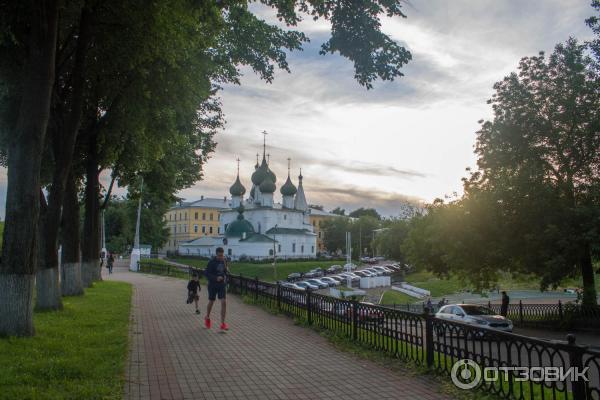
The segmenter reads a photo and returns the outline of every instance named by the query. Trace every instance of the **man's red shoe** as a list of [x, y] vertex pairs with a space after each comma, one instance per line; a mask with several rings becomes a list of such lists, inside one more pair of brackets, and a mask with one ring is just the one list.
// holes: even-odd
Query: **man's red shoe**
[[210, 318], [206, 318], [206, 316], [204, 320], [205, 326], [205, 328], [210, 329], [211, 327], [211, 322]]
[[229, 328], [229, 327], [227, 323], [223, 323], [220, 325], [220, 329], [223, 330], [227, 331]]

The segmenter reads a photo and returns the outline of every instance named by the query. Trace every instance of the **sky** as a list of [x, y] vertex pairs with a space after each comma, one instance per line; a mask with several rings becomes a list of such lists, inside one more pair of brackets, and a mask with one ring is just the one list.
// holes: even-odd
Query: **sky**
[[[225, 197], [236, 176], [236, 158], [240, 158], [240, 179], [249, 192], [257, 152], [262, 153], [263, 130], [267, 131], [267, 151], [270, 155], [270, 166], [277, 176], [277, 194], [287, 175], [287, 159], [291, 158], [292, 179], [296, 185], [300, 167], [308, 203], [324, 205], [327, 210], [340, 206], [348, 210], [372, 206], [386, 216], [395, 216], [402, 202], [430, 202], [437, 198], [461, 193], [465, 167], [475, 167], [476, 159], [473, 152], [479, 120], [491, 118], [491, 107], [485, 102], [493, 95], [493, 84], [517, 68], [520, 57], [536, 55], [540, 51], [551, 52], [555, 44], [572, 37], [585, 41], [593, 35], [583, 21], [592, 14], [591, 1], [559, 0], [412, 0], [404, 2], [403, 10], [407, 18], [383, 18], [383, 31], [411, 51], [413, 59], [401, 70], [406, 75], [391, 82], [378, 82], [372, 90], [367, 90], [354, 81], [352, 63], [338, 55], [319, 56], [319, 47], [328, 37], [329, 25], [324, 22], [313, 22], [309, 18], [298, 27], [312, 39], [301, 52], [293, 52], [287, 55], [291, 72], [278, 71], [272, 84], [262, 81], [249, 69], [242, 69], [241, 85], [226, 85], [220, 94], [226, 119], [226, 127], [214, 137], [218, 147], [204, 167], [204, 179], [177, 194], [188, 201], [206, 197]], [[3, 217], [6, 194], [6, 170], [0, 170], [0, 213]], [[255, 7], [254, 11], [262, 18], [275, 23], [274, 13], [269, 8]]]

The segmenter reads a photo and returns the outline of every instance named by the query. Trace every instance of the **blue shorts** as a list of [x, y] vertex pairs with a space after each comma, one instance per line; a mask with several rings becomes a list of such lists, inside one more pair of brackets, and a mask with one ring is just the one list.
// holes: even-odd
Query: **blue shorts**
[[208, 298], [210, 301], [214, 301], [218, 296], [218, 299], [224, 299], [226, 294], [225, 285], [226, 284], [214, 285], [210, 285], [209, 283], [208, 288]]

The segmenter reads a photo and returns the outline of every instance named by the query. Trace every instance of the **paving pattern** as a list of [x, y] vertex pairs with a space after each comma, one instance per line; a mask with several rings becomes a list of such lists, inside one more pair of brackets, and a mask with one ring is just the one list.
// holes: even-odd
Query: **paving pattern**
[[231, 330], [222, 334], [218, 329], [219, 303], [213, 310], [213, 329], [208, 330], [202, 327], [206, 304], [206, 287], [201, 294], [201, 315], [194, 315], [194, 306], [185, 304], [186, 296], [185, 282], [178, 279], [128, 272], [123, 263], [118, 262], [112, 275], [103, 278], [131, 282], [134, 286], [130, 350], [123, 398], [130, 399], [343, 399], [442, 399], [448, 397], [439, 393], [436, 386], [423, 377], [415, 377], [390, 370], [371, 362], [337, 350], [324, 338], [310, 329], [294, 325], [291, 319], [270, 314], [260, 308], [244, 304], [235, 296], [228, 296], [228, 322]]

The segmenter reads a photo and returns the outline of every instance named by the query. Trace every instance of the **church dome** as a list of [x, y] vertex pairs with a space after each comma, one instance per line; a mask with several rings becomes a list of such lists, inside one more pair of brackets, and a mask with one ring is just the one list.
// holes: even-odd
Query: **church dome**
[[269, 175], [267, 175], [260, 185], [259, 188], [262, 194], [263, 193], [273, 193], [276, 189], [275, 183], [273, 181]]
[[244, 218], [243, 213], [243, 208], [241, 205], [238, 209], [239, 213], [236, 220], [228, 225], [225, 234], [229, 237], [244, 237], [244, 233], [247, 237], [250, 234], [255, 233], [254, 229], [252, 225], [249, 221]]
[[281, 187], [280, 191], [283, 196], [292, 196], [296, 194], [297, 190], [297, 189], [293, 183], [292, 183], [290, 178], [288, 174], [288, 177], [286, 181], [282, 187]]
[[255, 170], [251, 177], [252, 182], [257, 186], [261, 184], [268, 174], [269, 170], [266, 161], [263, 156], [263, 160], [262, 163], [259, 168]]
[[239, 176], [240, 175], [238, 175], [235, 182], [234, 183], [230, 188], [229, 190], [231, 195], [234, 196], [242, 196], [245, 194], [246, 190], [245, 188], [240, 181]]

